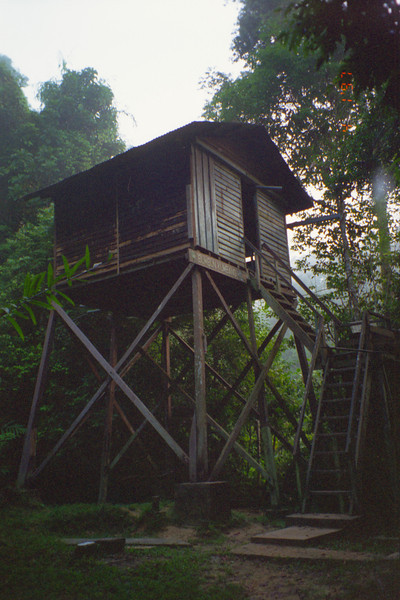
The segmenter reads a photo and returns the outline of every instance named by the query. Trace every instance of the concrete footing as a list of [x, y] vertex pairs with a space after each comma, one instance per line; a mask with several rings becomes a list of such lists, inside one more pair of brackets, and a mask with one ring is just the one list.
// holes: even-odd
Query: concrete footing
[[220, 481], [212, 482], [182, 483], [176, 486], [175, 491], [175, 510], [179, 518], [185, 521], [228, 521], [231, 515], [229, 482]]

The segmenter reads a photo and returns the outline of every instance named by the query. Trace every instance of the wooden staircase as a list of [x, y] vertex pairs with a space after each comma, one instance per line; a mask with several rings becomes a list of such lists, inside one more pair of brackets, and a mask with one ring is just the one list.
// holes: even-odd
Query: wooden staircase
[[[298, 484], [300, 488], [302, 454], [301, 441], [304, 437], [303, 426], [308, 404], [313, 418], [314, 428], [304, 490], [302, 494], [302, 512], [353, 514], [359, 503], [361, 484], [361, 467], [365, 442], [372, 374], [370, 366], [372, 346], [377, 348], [372, 336], [392, 333], [388, 330], [370, 322], [370, 313], [365, 312], [362, 321], [344, 324], [325, 305], [276, 254], [266, 243], [262, 244], [262, 252], [245, 238], [245, 244], [252, 254], [255, 268], [253, 272], [249, 269], [248, 276], [252, 286], [294, 334], [301, 364], [301, 353], [303, 358], [303, 377], [306, 372], [305, 389], [293, 451], [297, 472]], [[314, 316], [317, 325], [314, 329], [296, 309], [296, 296], [306, 306]], [[323, 382], [319, 402], [316, 401], [313, 388], [313, 371], [323, 368]], [[335, 330], [333, 346], [329, 347], [325, 335], [325, 320], [324, 315], [328, 317]], [[268, 281], [261, 276], [264, 264], [276, 276]], [[305, 356], [304, 347], [312, 354], [309, 361]], [[379, 315], [371, 314], [377, 321], [386, 320]], [[292, 280], [298, 285], [295, 289]]]
[[312, 352], [315, 344], [316, 336], [315, 330], [302, 316], [296, 309], [292, 298], [287, 294], [272, 287], [268, 288], [266, 284], [257, 281], [255, 277], [250, 275], [249, 279], [253, 287], [262, 297], [275, 313], [288, 327], [310, 352]]
[[308, 508], [316, 508], [320, 511], [336, 511], [352, 514], [358, 503], [357, 499], [359, 483], [359, 469], [366, 425], [366, 417], [368, 408], [370, 381], [368, 346], [366, 325], [364, 323], [359, 336], [357, 348], [332, 349], [324, 370], [324, 378], [315, 422], [312, 446], [308, 464], [305, 491], [303, 499], [303, 512]]

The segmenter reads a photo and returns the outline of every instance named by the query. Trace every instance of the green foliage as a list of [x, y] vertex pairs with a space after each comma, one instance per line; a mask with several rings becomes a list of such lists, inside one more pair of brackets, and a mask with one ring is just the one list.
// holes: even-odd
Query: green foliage
[[38, 207], [37, 201], [24, 202], [20, 199], [25, 195], [90, 167], [109, 158], [125, 149], [118, 135], [117, 112], [113, 104], [113, 94], [109, 86], [102, 81], [94, 69], [86, 68], [79, 72], [70, 70], [64, 67], [61, 73], [61, 80], [45, 82], [39, 90], [41, 109], [37, 112], [30, 109], [22, 90], [24, 79], [11, 65], [10, 60], [4, 57], [0, 62], [0, 89], [2, 100], [0, 107], [0, 124], [4, 123], [6, 127], [0, 129], [0, 193], [2, 200], [0, 211], [2, 226], [0, 233], [0, 242], [18, 229], [23, 222], [34, 220]]
[[[242, 55], [246, 62], [246, 68], [239, 77], [233, 79], [221, 73], [210, 73], [208, 86], [215, 92], [205, 108], [205, 117], [218, 120], [237, 120], [265, 125], [285, 156], [290, 166], [304, 185], [312, 186], [312, 194], [318, 197], [313, 210], [304, 215], [298, 215], [299, 220], [313, 216], [341, 214], [344, 224], [342, 228], [338, 220], [297, 228], [294, 235], [294, 248], [300, 255], [299, 268], [310, 273], [325, 289], [327, 298], [341, 317], [351, 317], [349, 306], [353, 297], [357, 297], [360, 308], [375, 308], [397, 319], [398, 260], [399, 188], [399, 115], [383, 107], [384, 89], [375, 90], [343, 103], [337, 74], [343, 67], [340, 54], [334, 54], [317, 70], [317, 57], [310, 52], [307, 56], [301, 43], [291, 49], [283, 43], [280, 34], [282, 13], [274, 13], [269, 5], [245, 0], [242, 13], [251, 12], [253, 20], [252, 31], [256, 37], [251, 44], [245, 36], [242, 41], [245, 46]], [[374, 180], [381, 174], [391, 182], [378, 204], [374, 188]], [[328, 4], [315, 1], [303, 5]]]
[[59, 506], [48, 508], [40, 515], [41, 523], [51, 532], [66, 536], [78, 536], [103, 535], [107, 533], [130, 534], [135, 526], [135, 521], [130, 513], [126, 510], [120, 507], [108, 504], [98, 505], [73, 504]]
[[[23, 92], [26, 80], [13, 66], [8, 57], [0, 57], [0, 274], [2, 284], [0, 290], [0, 382], [0, 429], [12, 423], [21, 430], [26, 424], [41, 352], [45, 322], [51, 300], [70, 304], [68, 293], [53, 289], [58, 280], [51, 265], [53, 254], [53, 207], [36, 200], [22, 200], [22, 196], [108, 159], [125, 148], [118, 135], [116, 112], [111, 89], [98, 76], [95, 70], [71, 71], [64, 67], [58, 80], [45, 83], [39, 92], [42, 105], [38, 112], [30, 108]], [[42, 418], [37, 437], [46, 445], [53, 442], [70, 422], [70, 414], [87, 399], [93, 379], [77, 361], [73, 343], [62, 333], [57, 348], [57, 357], [52, 357], [50, 370], [57, 378], [49, 387], [49, 395], [56, 406], [63, 406], [62, 416], [53, 414], [49, 407], [50, 400], [46, 397], [39, 413]], [[4, 466], [1, 472], [1, 485], [15, 480], [18, 461], [21, 454], [22, 438], [8, 436], [1, 455]], [[70, 284], [80, 269], [90, 269], [90, 257], [88, 251], [78, 264], [71, 265], [64, 261], [64, 272], [62, 276]], [[80, 383], [77, 390], [70, 390], [69, 377], [75, 377]]]
[[391, 106], [400, 112], [399, 93], [400, 66], [399, 61], [400, 33], [400, 7], [397, 0], [374, 0], [367, 3], [363, 0], [303, 0], [299, 2], [292, 2], [286, 12], [290, 17], [285, 31], [280, 37], [289, 43], [291, 49], [298, 48], [301, 44], [309, 52], [318, 54], [318, 66], [331, 60], [338, 48], [344, 46], [344, 54], [340, 70], [351, 72], [354, 77], [354, 89], [357, 95], [375, 89], [384, 91], [382, 106]]

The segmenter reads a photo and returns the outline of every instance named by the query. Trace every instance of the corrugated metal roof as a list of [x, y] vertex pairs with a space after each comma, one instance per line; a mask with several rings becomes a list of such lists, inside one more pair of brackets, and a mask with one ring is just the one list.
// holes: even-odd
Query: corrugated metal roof
[[294, 212], [312, 207], [312, 200], [291, 171], [274, 143], [263, 126], [236, 122], [219, 122], [197, 121], [184, 126], [116, 156], [85, 171], [79, 173], [52, 185], [27, 195], [25, 199], [36, 197], [51, 198], [56, 196], [71, 187], [85, 183], [92, 178], [108, 176], [117, 171], [131, 165], [138, 160], [146, 159], [151, 161], [152, 154], [164, 150], [170, 155], [175, 149], [184, 149], [197, 140], [202, 140], [213, 150], [224, 156], [243, 170], [254, 177], [265, 185], [283, 186], [283, 195], [288, 205], [285, 212]]

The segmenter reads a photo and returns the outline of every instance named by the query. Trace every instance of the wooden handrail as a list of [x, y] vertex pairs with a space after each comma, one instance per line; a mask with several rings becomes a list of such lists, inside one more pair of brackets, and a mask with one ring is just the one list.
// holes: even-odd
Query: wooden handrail
[[[326, 304], [315, 295], [312, 291], [280, 257], [263, 241], [262, 247], [266, 249], [271, 255], [276, 263], [282, 266], [289, 274], [302, 288], [324, 311], [334, 322], [338, 326], [343, 326], [343, 324], [337, 316], [333, 314]], [[274, 263], [268, 259], [263, 252], [254, 246], [248, 239], [244, 237], [243, 240], [246, 245], [248, 245], [253, 252], [268, 264], [273, 270], [289, 288], [293, 290], [296, 295], [308, 306], [317, 317], [322, 316], [315, 308], [291, 283], [278, 270]]]

